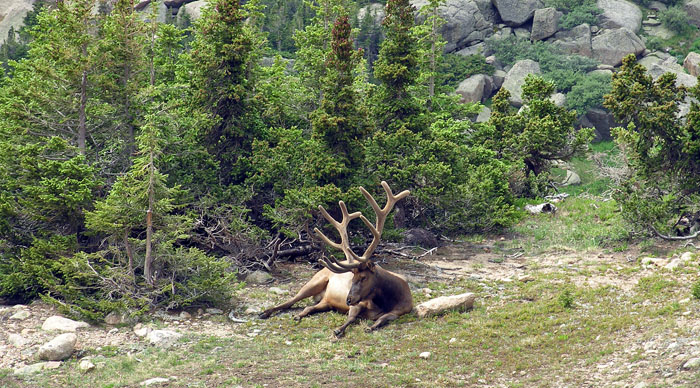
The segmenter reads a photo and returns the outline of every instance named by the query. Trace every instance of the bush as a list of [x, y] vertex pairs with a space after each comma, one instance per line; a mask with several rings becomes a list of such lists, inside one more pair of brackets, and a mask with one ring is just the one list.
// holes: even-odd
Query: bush
[[700, 280], [696, 280], [694, 284], [692, 285], [691, 290], [691, 295], [696, 299], [700, 299]]
[[681, 35], [688, 33], [696, 29], [697, 28], [690, 24], [687, 14], [681, 7], [676, 6], [668, 8], [668, 9], [659, 13], [659, 18], [665, 27]]
[[584, 115], [589, 109], [602, 107], [603, 103], [603, 96], [611, 91], [611, 76], [607, 74], [601, 74], [597, 73], [584, 77], [576, 83], [566, 95], [566, 105], [568, 109], [577, 111], [578, 116]]
[[560, 27], [567, 30], [584, 23], [591, 25], [595, 25], [597, 23], [598, 15], [601, 14], [601, 10], [597, 6], [594, 1], [587, 1], [582, 4], [576, 6], [570, 10], [560, 18], [559, 23]]
[[480, 74], [492, 75], [495, 70], [494, 66], [485, 62], [485, 58], [481, 55], [471, 55], [465, 56], [457, 54], [446, 54], [440, 68], [436, 81], [436, 85], [445, 85], [453, 90], [458, 86], [460, 82], [473, 75]]

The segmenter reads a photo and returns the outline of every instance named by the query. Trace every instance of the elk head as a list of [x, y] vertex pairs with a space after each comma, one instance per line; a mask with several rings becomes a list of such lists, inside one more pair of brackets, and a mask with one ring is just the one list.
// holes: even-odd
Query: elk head
[[[343, 252], [347, 260], [339, 261], [334, 258], [323, 257], [319, 262], [334, 273], [353, 272], [352, 286], [347, 298], [348, 305], [352, 306], [365, 299], [376, 287], [375, 265], [370, 260], [380, 241], [386, 219], [396, 202], [410, 194], [408, 190], [403, 191], [395, 196], [387, 183], [383, 180], [381, 184], [388, 198], [385, 205], [382, 209], [373, 197], [363, 187], [359, 188], [361, 192], [375, 212], [376, 218], [373, 225], [361, 212], [348, 213], [347, 207], [343, 201], [339, 201], [342, 218], [339, 222], [331, 216], [321, 205], [319, 209], [324, 217], [338, 232], [341, 239], [339, 243], [331, 240], [317, 228], [314, 229], [316, 233], [326, 244]], [[359, 217], [373, 235], [373, 240], [361, 256], [357, 255], [350, 246], [347, 228], [350, 222]]]

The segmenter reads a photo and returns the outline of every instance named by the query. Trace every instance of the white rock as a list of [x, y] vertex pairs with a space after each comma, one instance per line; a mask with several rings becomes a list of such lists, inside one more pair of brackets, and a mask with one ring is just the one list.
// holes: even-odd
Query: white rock
[[25, 310], [22, 310], [18, 311], [9, 318], [9, 319], [13, 320], [17, 320], [22, 321], [30, 317], [31, 315], [31, 313], [29, 311]]
[[421, 353], [420, 353], [419, 357], [424, 359], [428, 359], [431, 355], [431, 352], [423, 352]]
[[687, 262], [691, 261], [693, 258], [693, 253], [689, 252], [684, 252], [681, 256], [680, 258], [684, 263]]
[[152, 328], [138, 324], [133, 329], [135, 335], [139, 337], [146, 337], [152, 330]]
[[46, 319], [42, 326], [42, 330], [49, 331], [57, 331], [74, 332], [81, 328], [86, 328], [90, 326], [88, 323], [80, 321], [75, 321], [64, 317], [58, 316], [53, 316]]
[[213, 315], [219, 315], [223, 314], [223, 310], [216, 308], [208, 308], [204, 311], [207, 313]]
[[175, 344], [178, 339], [182, 337], [182, 335], [176, 332], [169, 330], [152, 330], [147, 336], [147, 338], [152, 345], [164, 348], [170, 347]]
[[65, 333], [56, 337], [47, 343], [41, 346], [37, 352], [37, 357], [42, 360], [53, 361], [57, 361], [64, 360], [71, 356], [77, 340], [76, 334], [72, 333]]
[[682, 263], [682, 261], [678, 258], [673, 258], [669, 263], [664, 266], [665, 269], [670, 270], [674, 270], [674, 269], [679, 267]]
[[24, 347], [24, 346], [30, 342], [29, 340], [16, 333], [12, 333], [8, 335], [8, 342], [14, 346], [18, 348]]
[[156, 378], [152, 378], [144, 381], [139, 384], [141, 386], [149, 386], [159, 384], [157, 385], [168, 383], [170, 380], [167, 378], [162, 378], [158, 377]]
[[453, 337], [453, 339], [452, 337], [449, 341], [449, 343], [454, 343], [458, 340], [457, 339]]
[[685, 363], [682, 368], [688, 370], [692, 369], [696, 369], [700, 368], [700, 358], [692, 358]]
[[449, 296], [444, 296], [432, 299], [418, 305], [415, 308], [417, 316], [421, 318], [431, 315], [436, 315], [448, 310], [453, 310], [457, 309], [462, 310], [468, 309], [473, 307], [475, 296], [473, 293], [466, 293], [462, 294]]
[[80, 361], [79, 365], [79, 369], [83, 371], [89, 371], [95, 368], [95, 364], [92, 363], [90, 359], [84, 359]]
[[49, 362], [40, 362], [34, 364], [28, 365], [14, 370], [14, 375], [29, 375], [37, 373], [44, 369], [48, 363]]
[[563, 182], [562, 183], [563, 186], [576, 185], [582, 184], [581, 183], [581, 178], [576, 172], [569, 170], [566, 171], [566, 176]]

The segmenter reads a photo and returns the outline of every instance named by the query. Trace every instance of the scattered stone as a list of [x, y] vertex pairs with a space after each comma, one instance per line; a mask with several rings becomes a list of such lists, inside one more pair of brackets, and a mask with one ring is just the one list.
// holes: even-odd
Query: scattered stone
[[47, 362], [46, 362], [43, 369], [56, 369], [60, 367], [62, 363], [59, 361], [49, 361]]
[[146, 337], [152, 345], [163, 348], [167, 348], [173, 346], [182, 335], [178, 333], [171, 330], [152, 330]]
[[158, 378], [152, 378], [139, 383], [140, 386], [146, 386], [159, 385], [167, 383], [171, 380], [167, 378], [156, 377]]
[[452, 337], [449, 341], [449, 343], [454, 343], [458, 340], [457, 339], [453, 337], [453, 339]]
[[431, 355], [431, 352], [423, 352], [421, 353], [420, 353], [419, 357], [424, 359], [428, 359]]
[[65, 333], [60, 335], [59, 335], [47, 343], [41, 346], [37, 352], [37, 356], [40, 360], [55, 361], [60, 361], [69, 358], [73, 352], [78, 337], [73, 333]]
[[220, 315], [224, 313], [223, 310], [216, 308], [208, 308], [204, 311], [207, 313], [213, 315]]
[[96, 368], [95, 367], [95, 366], [90, 359], [82, 359], [79, 364], [79, 369], [86, 372], [91, 370]]
[[519, 277], [518, 276], [517, 281], [525, 283], [530, 282], [536, 280], [530, 275], [523, 275]]
[[12, 315], [9, 319], [14, 320], [22, 321], [30, 317], [31, 315], [31, 313], [29, 311], [25, 310], [20, 310]]
[[[262, 310], [259, 306], [248, 306], [244, 312], [244, 314], [249, 315], [255, 315], [259, 314]], [[239, 321], [234, 318], [232, 318], [233, 314], [233, 310], [232, 310], [229, 315], [229, 319], [230, 317], [234, 322], [238, 322]]]
[[49, 362], [40, 362], [34, 364], [28, 365], [14, 370], [14, 375], [19, 376], [24, 376], [34, 374], [39, 372], [45, 368], [48, 363]]
[[682, 261], [678, 258], [674, 258], [676, 259], [672, 259], [669, 263], [664, 266], [664, 268], [671, 271], [679, 267], [682, 263]]
[[526, 204], [524, 208], [527, 211], [532, 214], [549, 213], [555, 214], [557, 210], [556, 206], [550, 203], [541, 203], [543, 204], [534, 205]]
[[252, 284], [259, 284], [257, 285], [266, 284], [272, 282], [273, 280], [272, 276], [268, 272], [257, 270], [248, 274], [245, 279], [246, 282]]
[[432, 315], [436, 315], [449, 310], [466, 310], [472, 308], [474, 303], [475, 297], [474, 293], [465, 293], [463, 294], [439, 297], [429, 300], [418, 305], [415, 308], [416, 313], [419, 318], [423, 318]]
[[289, 293], [287, 290], [284, 290], [278, 287], [271, 287], [270, 286], [269, 291], [277, 295], [285, 295]]
[[16, 333], [12, 333], [8, 335], [8, 342], [14, 346], [18, 348], [24, 347], [26, 345], [30, 342], [29, 340]]
[[140, 323], [136, 325], [135, 325], [133, 329], [134, 333], [137, 337], [146, 337], [152, 331], [151, 327], [144, 326]]
[[566, 176], [562, 183], [563, 186], [577, 185], [581, 184], [581, 178], [576, 172], [569, 170], [566, 171]]
[[49, 331], [57, 331], [74, 332], [81, 328], [86, 328], [90, 326], [88, 323], [81, 321], [76, 321], [66, 318], [59, 316], [51, 316], [44, 322], [42, 326], [42, 330]]
[[700, 369], [700, 358], [692, 358], [685, 363], [682, 368], [686, 370], [696, 369]]
[[186, 311], [182, 311], [181, 313], [180, 311], [179, 318], [182, 319], [191, 319], [191, 315], [190, 313]]

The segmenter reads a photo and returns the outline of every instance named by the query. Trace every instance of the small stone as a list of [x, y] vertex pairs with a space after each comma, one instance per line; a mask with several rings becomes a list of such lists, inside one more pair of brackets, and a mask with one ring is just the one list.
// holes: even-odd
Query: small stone
[[286, 339], [285, 344], [289, 346], [293, 344], [293, 342], [288, 340], [287, 341]]
[[180, 311], [179, 317], [182, 319], [191, 319], [191, 314], [186, 311], [182, 311], [181, 313]]
[[77, 339], [76, 333], [65, 333], [56, 337], [47, 343], [41, 346], [37, 352], [37, 356], [40, 360], [55, 361], [65, 360], [70, 357], [73, 352]]
[[59, 361], [49, 361], [44, 365], [44, 369], [56, 369], [60, 367], [62, 363]]
[[247, 275], [245, 279], [246, 282], [252, 284], [266, 284], [272, 282], [273, 280], [272, 276], [268, 273], [260, 270], [256, 270]]
[[147, 336], [150, 343], [155, 346], [163, 348], [167, 348], [173, 346], [182, 335], [176, 332], [169, 330], [152, 330]]
[[690, 302], [690, 298], [686, 298], [681, 300], [677, 303], [682, 304], [686, 304]]
[[91, 370], [95, 368], [95, 364], [92, 363], [90, 359], [82, 359], [79, 364], [79, 369], [86, 372]]
[[[231, 311], [228, 315], [228, 317], [232, 322], [237, 323], [243, 323], [247, 322], [247, 320], [238, 318], [235, 315], [233, 310], [231, 310]], [[261, 310], [257, 309], [258, 310], [252, 313], [252, 314], [256, 314]], [[250, 308], [251, 309], [250, 307], [249, 307], [246, 311], [247, 314]]]
[[682, 263], [680, 259], [676, 258], [674, 259], [672, 259], [669, 263], [664, 266], [664, 268], [671, 271], [679, 267], [681, 264]]
[[159, 385], [167, 383], [171, 380], [170, 379], [157, 377], [158, 378], [152, 378], [139, 383], [140, 386], [144, 386]]
[[59, 316], [53, 316], [46, 319], [42, 326], [42, 330], [49, 331], [57, 331], [74, 332], [81, 328], [86, 328], [90, 326], [88, 323], [80, 321], [76, 321], [66, 318]]
[[431, 355], [431, 352], [423, 352], [419, 354], [419, 357], [424, 359], [428, 359]]
[[37, 373], [44, 369], [44, 367], [49, 363], [45, 362], [41, 362], [29, 365], [14, 370], [14, 375], [29, 375]]
[[108, 330], [108, 334], [112, 335], [118, 333], [119, 331], [119, 329], [115, 328]]
[[644, 382], [642, 382], [634, 386], [634, 388], [646, 388], [649, 386]]
[[19, 348], [23, 347], [29, 343], [29, 340], [16, 333], [13, 333], [8, 335], [8, 342], [14, 346], [18, 348]]
[[378, 367], [385, 368], [389, 366], [389, 364], [387, 363], [382, 363], [378, 365], [380, 366]]
[[144, 326], [139, 323], [140, 324], [135, 325], [133, 330], [135, 335], [138, 337], [146, 337], [152, 330], [152, 328], [145, 326]]
[[223, 310], [216, 308], [208, 308], [204, 311], [207, 313], [213, 315], [220, 315], [224, 313]]
[[31, 315], [31, 313], [29, 311], [25, 310], [22, 310], [18, 311], [8, 319], [22, 321], [30, 317]]
[[458, 340], [457, 339], [453, 337], [453, 339], [452, 337], [449, 341], [449, 343], [454, 343]]
[[518, 277], [518, 281], [521, 282], [525, 283], [530, 282], [536, 280], [530, 275], [523, 275]]
[[679, 259], [685, 263], [691, 261], [693, 258], [693, 253], [689, 252], [684, 252]]
[[[260, 307], [256, 306], [248, 306], [244, 312], [247, 315], [256, 315], [260, 313], [261, 311]], [[229, 316], [230, 318], [230, 315]]]
[[278, 287], [270, 287], [269, 290], [271, 292], [278, 295], [284, 295], [288, 294], [288, 290], [284, 290]]
[[449, 310], [463, 310], [472, 308], [474, 303], [475, 297], [474, 293], [465, 293], [460, 295], [444, 296], [435, 298], [420, 304], [415, 307], [415, 310], [418, 317], [421, 318], [431, 315], [436, 315]]

